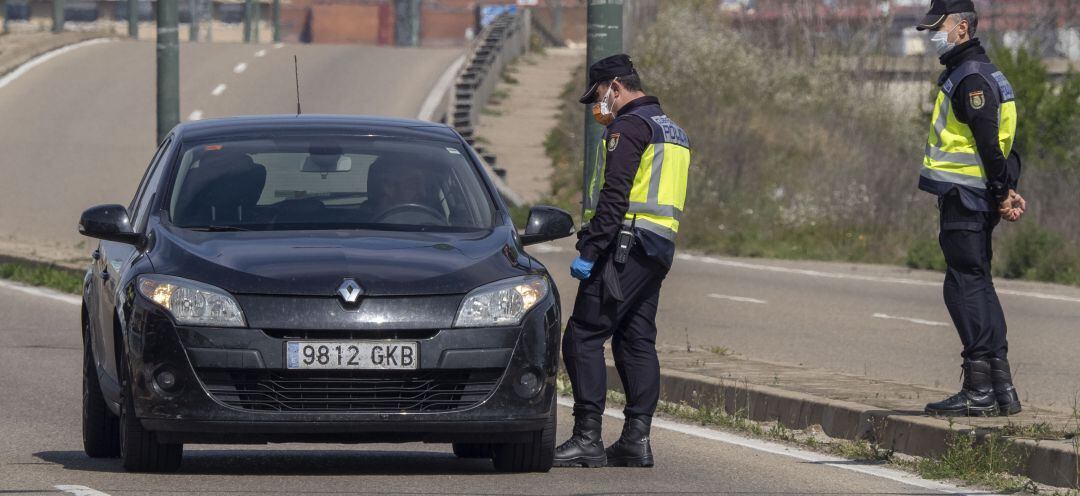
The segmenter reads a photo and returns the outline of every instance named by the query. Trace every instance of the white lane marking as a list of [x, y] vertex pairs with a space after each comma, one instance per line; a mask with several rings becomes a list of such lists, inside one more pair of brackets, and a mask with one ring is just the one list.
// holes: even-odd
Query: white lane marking
[[417, 119], [422, 120], [430, 121], [437, 109], [436, 108], [456, 78], [458, 72], [465, 61], [464, 55], [457, 59], [447, 68], [434, 85], [423, 102], [418, 113]]
[[265, 49], [261, 49], [254, 53], [255, 58], [256, 57], [262, 57], [266, 55], [267, 51]]
[[[934, 287], [940, 287], [942, 283], [936, 282], [902, 278], [859, 275], [839, 273], [756, 264], [687, 254], [677, 254], [676, 258], [683, 260], [739, 268], [809, 276], [813, 277], [899, 284]], [[997, 289], [997, 293], [1009, 295], [1076, 303], [1080, 303], [1079, 298], [1035, 292], [1001, 289]]]
[[194, 110], [189, 114], [188, 119], [190, 121], [196, 121], [201, 120], [203, 116], [203, 112], [200, 110]]
[[[664, 419], [653, 418], [651, 426], [691, 436], [720, 442], [759, 451], [850, 471], [885, 479], [923, 489], [936, 491], [948, 494], [957, 494], [997, 496], [996, 494], [982, 491], [970, 491], [957, 486], [926, 480], [902, 471], [873, 465], [856, 465], [847, 459], [831, 456], [777, 443], [745, 437], [734, 434], [676, 422]], [[622, 412], [614, 409], [606, 409], [604, 415], [618, 419], [624, 419]], [[559, 405], [570, 408], [574, 406], [573, 399], [561, 397], [558, 400]]]
[[273, 46], [274, 49], [279, 49], [285, 46], [285, 44], [280, 42], [279, 43], [275, 43]]
[[728, 300], [736, 302], [751, 303], [760, 304], [766, 304], [768, 301], [753, 298], [734, 296], [725, 295], [717, 294], [709, 294], [708, 297], [716, 299], [721, 299]]
[[219, 84], [213, 89], [211, 93], [213, 96], [217, 96], [221, 95], [225, 91], [227, 87], [226, 84], [222, 83], [220, 84]]
[[32, 69], [54, 58], [63, 54], [86, 46], [110, 42], [112, 39], [104, 38], [97, 38], [61, 47], [47, 52], [31, 59], [21, 65], [11, 72], [0, 78], [0, 88], [3, 88], [23, 75]]
[[240, 63], [239, 63], [233, 68], [233, 72], [237, 74], [241, 74], [246, 70], [248, 66], [246, 63], [242, 62]]
[[53, 487], [60, 491], [78, 496], [111, 496], [106, 493], [84, 486], [78, 485], [57, 485]]
[[534, 251], [538, 253], [560, 253], [566, 250], [562, 247], [553, 245], [545, 244], [538, 244], [530, 247], [529, 250]]
[[913, 318], [894, 316], [882, 313], [876, 313], [871, 316], [880, 319], [905, 321], [917, 324], [932, 326], [941, 326], [948, 327], [952, 325], [944, 322], [926, 320]]
[[0, 287], [17, 291], [36, 296], [48, 298], [66, 303], [77, 305], [81, 305], [81, 298], [70, 294], [64, 293], [50, 289], [26, 285], [6, 280], [0, 279]]

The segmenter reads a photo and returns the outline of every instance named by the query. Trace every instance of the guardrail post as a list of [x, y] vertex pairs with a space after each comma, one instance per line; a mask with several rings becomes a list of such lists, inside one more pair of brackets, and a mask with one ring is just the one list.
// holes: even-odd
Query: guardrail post
[[251, 42], [252, 28], [251, 21], [252, 23], [253, 4], [253, 0], [244, 0], [243, 40], [246, 44]]
[[[605, 57], [622, 52], [622, 36], [623, 0], [589, 0], [587, 8], [587, 67]], [[585, 144], [584, 149], [584, 162], [582, 184], [583, 193], [587, 191], [589, 179], [596, 167], [596, 149], [602, 137], [603, 129], [593, 118], [591, 111], [585, 112], [584, 133]], [[584, 201], [581, 208], [584, 216]]]
[[179, 56], [178, 17], [177, 0], [158, 0], [157, 17], [156, 61], [157, 73], [157, 141], [159, 144], [174, 126], [179, 123]]
[[273, 0], [272, 9], [273, 40], [276, 43], [281, 41], [280, 22], [280, 0]]
[[9, 21], [7, 13], [7, 5], [6, 0], [0, 0], [0, 15], [3, 18], [2, 23], [2, 30], [0, 30], [0, 33], [5, 34], [9, 33]]
[[53, 16], [52, 33], [58, 33], [63, 31], [65, 19], [64, 12], [65, 4], [64, 0], [53, 0], [52, 6], [53, 8]]

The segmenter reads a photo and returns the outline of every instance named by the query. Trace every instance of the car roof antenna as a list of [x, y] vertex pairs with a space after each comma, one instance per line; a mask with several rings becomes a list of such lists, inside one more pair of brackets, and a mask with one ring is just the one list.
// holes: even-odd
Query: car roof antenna
[[298, 70], [298, 57], [294, 53], [294, 69], [296, 85], [296, 93], [297, 103], [296, 112], [298, 116], [301, 114], [300, 91], [299, 79]]

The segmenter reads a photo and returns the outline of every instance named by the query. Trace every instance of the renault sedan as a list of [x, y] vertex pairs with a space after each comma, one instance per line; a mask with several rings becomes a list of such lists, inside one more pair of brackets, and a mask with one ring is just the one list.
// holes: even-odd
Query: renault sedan
[[548, 471], [552, 462], [556, 412], [555, 389], [561, 316], [557, 291], [544, 266], [522, 247], [571, 235], [574, 225], [568, 213], [551, 207], [533, 207], [523, 234], [515, 230], [508, 210], [473, 149], [452, 128], [427, 122], [346, 116], [262, 116], [181, 123], [159, 146], [130, 204], [94, 206], [82, 214], [78, 231], [99, 241], [85, 279], [82, 312], [84, 342], [83, 427], [85, 452], [92, 457], [120, 457], [130, 471], [174, 471], [180, 466], [184, 443], [373, 442], [449, 442], [460, 457], [491, 458], [499, 471]]

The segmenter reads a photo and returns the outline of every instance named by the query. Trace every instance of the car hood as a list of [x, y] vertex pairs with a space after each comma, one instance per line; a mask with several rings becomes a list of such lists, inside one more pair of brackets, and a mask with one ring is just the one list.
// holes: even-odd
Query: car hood
[[365, 296], [462, 294], [486, 283], [526, 273], [528, 261], [516, 248], [512, 228], [498, 227], [489, 231], [469, 233], [419, 233], [376, 231], [358, 231], [197, 232], [170, 226], [158, 225], [150, 255], [156, 272], [196, 280], [219, 287], [235, 294], [335, 296], [345, 278], [353, 278], [362, 288]]

